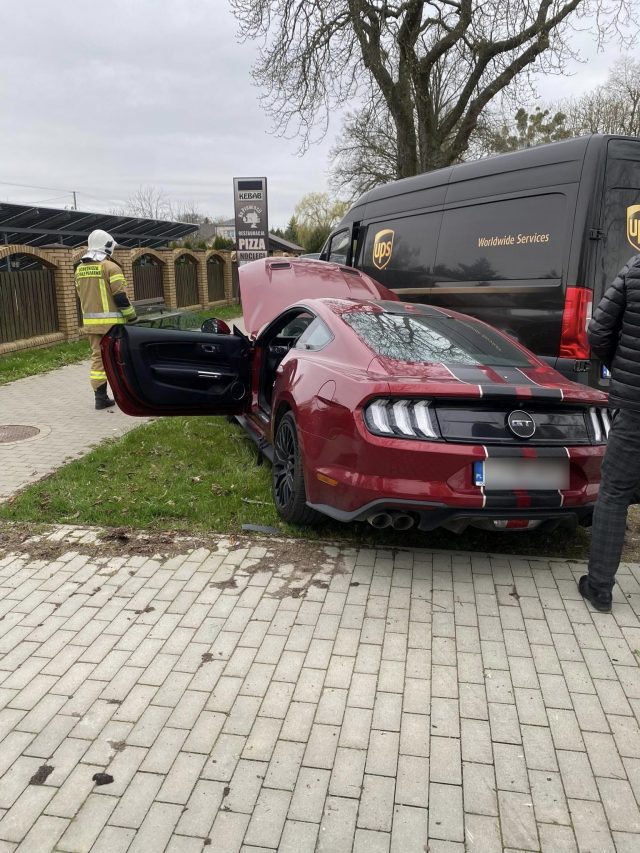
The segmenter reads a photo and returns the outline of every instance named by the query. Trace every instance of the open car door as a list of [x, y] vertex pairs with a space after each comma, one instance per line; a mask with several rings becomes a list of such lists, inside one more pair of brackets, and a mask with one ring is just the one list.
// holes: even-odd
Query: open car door
[[240, 334], [211, 334], [195, 330], [183, 331], [121, 325], [115, 325], [102, 340], [102, 355], [109, 383], [119, 407], [127, 414], [135, 416], [174, 415], [238, 415], [248, 410], [251, 398], [251, 369], [252, 353], [249, 341]]

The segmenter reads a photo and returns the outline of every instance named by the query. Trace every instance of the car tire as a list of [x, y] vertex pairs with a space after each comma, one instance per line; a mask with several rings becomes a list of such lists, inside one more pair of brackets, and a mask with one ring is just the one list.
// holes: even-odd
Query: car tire
[[272, 469], [272, 493], [275, 506], [282, 519], [292, 524], [309, 525], [317, 524], [323, 518], [321, 514], [307, 506], [302, 459], [294, 416], [290, 410], [279, 420], [274, 441], [274, 451]]

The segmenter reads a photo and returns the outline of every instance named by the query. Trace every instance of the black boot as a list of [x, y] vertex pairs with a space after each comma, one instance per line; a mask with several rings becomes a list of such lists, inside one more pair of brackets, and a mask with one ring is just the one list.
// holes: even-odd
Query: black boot
[[115, 406], [115, 401], [107, 396], [107, 384], [105, 383], [95, 390], [95, 410], [101, 410]]
[[592, 586], [588, 575], [583, 575], [578, 582], [578, 587], [581, 595], [591, 603], [595, 609], [601, 612], [607, 613], [611, 611], [612, 601], [612, 595], [611, 591], [596, 588]]

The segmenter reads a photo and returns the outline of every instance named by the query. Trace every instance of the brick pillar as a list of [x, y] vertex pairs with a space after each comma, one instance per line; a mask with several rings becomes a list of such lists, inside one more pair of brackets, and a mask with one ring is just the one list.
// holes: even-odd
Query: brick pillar
[[79, 335], [79, 329], [73, 258], [74, 250], [67, 248], [46, 250], [47, 256], [55, 266], [54, 276], [58, 317], [59, 328], [67, 340], [77, 339]]
[[207, 259], [206, 252], [202, 251], [194, 252], [194, 254], [197, 258], [198, 262], [197, 275], [198, 273], [198, 285], [199, 301], [202, 307], [205, 308], [209, 305], [208, 278], [207, 273]]
[[127, 294], [130, 301], [134, 301], [134, 281], [132, 257], [132, 250], [128, 249], [120, 249], [115, 252], [114, 259], [122, 269], [126, 280], [127, 290]]
[[175, 267], [175, 260], [171, 251], [162, 253], [162, 258], [164, 262], [162, 266], [164, 299], [167, 307], [174, 310], [178, 307], [177, 302]]
[[224, 258], [224, 282], [225, 298], [229, 300], [233, 299], [232, 259], [236, 253], [225, 251], [220, 253]]

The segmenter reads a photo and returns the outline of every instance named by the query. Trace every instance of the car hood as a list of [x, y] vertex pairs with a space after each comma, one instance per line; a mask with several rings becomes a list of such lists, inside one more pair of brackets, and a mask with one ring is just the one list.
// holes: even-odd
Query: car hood
[[[546, 365], [533, 363], [528, 367], [493, 367], [478, 365], [469, 366], [403, 362], [379, 356], [372, 358], [368, 371], [371, 378], [387, 380], [394, 392], [474, 397], [497, 397], [514, 396], [522, 399], [543, 400], [560, 400], [570, 403], [602, 406], [607, 404], [607, 395], [594, 389], [572, 382]], [[418, 385], [426, 385], [418, 391]]]
[[274, 257], [253, 262], [242, 266], [239, 271], [240, 293], [245, 327], [248, 334], [254, 338], [262, 328], [273, 320], [289, 306], [311, 298], [378, 299], [398, 301], [398, 297], [373, 279], [355, 269], [325, 262]]

